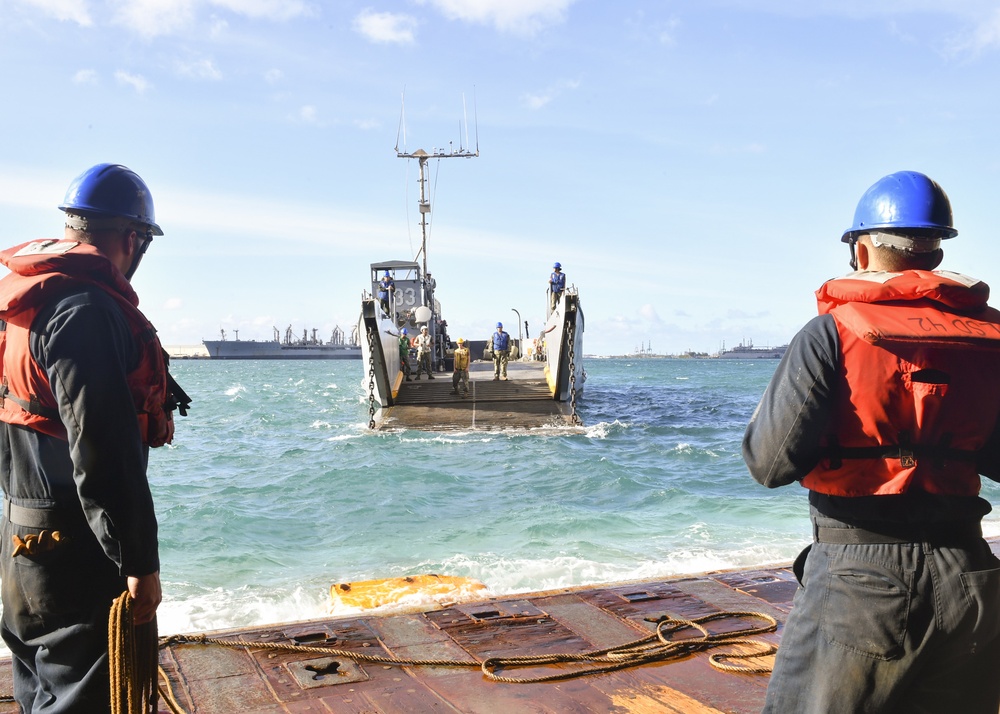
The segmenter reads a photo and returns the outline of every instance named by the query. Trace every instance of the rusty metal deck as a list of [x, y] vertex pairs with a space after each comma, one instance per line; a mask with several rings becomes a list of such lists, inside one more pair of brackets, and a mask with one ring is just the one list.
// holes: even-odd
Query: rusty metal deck
[[[492, 682], [477, 668], [381, 665], [312, 653], [272, 651], [262, 647], [232, 648], [199, 644], [174, 644], [161, 649], [160, 662], [170, 679], [172, 693], [186, 712], [205, 714], [272, 714], [300, 712], [392, 714], [431, 712], [490, 714], [535, 714], [547, 712], [757, 712], [761, 707], [767, 682], [766, 675], [724, 673], [710, 666], [704, 653], [667, 664], [650, 664], [615, 672], [550, 683], [514, 684]], [[645, 619], [667, 614], [690, 618], [724, 610], [762, 611], [784, 621], [797, 583], [785, 567], [755, 570], [495, 598], [428, 612], [382, 616], [360, 615], [211, 633], [216, 637], [263, 643], [288, 643], [327, 647], [361, 654], [416, 659], [482, 660], [489, 657], [549, 653], [575, 653], [626, 643], [651, 633], [655, 625]], [[10, 660], [0, 660], [0, 692], [11, 692]], [[553, 671], [551, 666], [510, 673], [519, 677]], [[748, 623], [737, 619], [717, 626], [720, 631]], [[13, 706], [0, 703], [0, 713], [16, 712]], [[161, 697], [160, 712], [170, 713]], [[777, 641], [774, 633], [761, 638]]]
[[[691, 620], [711, 613], [749, 611], [770, 615], [779, 622], [778, 632], [753, 636], [758, 640], [777, 643], [797, 586], [788, 565], [500, 597], [424, 612], [388, 615], [364, 614], [210, 633], [215, 638], [253, 642], [256, 646], [231, 648], [204, 644], [172, 644], [161, 649], [160, 664], [169, 677], [172, 693], [186, 712], [205, 714], [289, 714], [303, 712], [334, 714], [409, 714], [425, 712], [456, 714], [530, 714], [563, 712], [708, 714], [714, 712], [748, 713], [761, 711], [768, 675], [725, 672], [711, 666], [706, 653], [685, 654], [678, 659], [556, 682], [524, 684], [490, 682], [478, 668], [374, 664], [345, 657], [266, 649], [269, 642], [330, 648], [362, 656], [480, 661], [489, 657], [583, 652], [628, 643], [653, 632], [652, 621], [664, 615]], [[713, 622], [712, 632], [728, 632], [757, 623], [741, 616]], [[535, 676], [574, 666], [562, 664], [511, 671], [513, 677]], [[0, 660], [0, 693], [11, 692], [10, 660]], [[13, 705], [0, 703], [0, 713], [15, 712]], [[991, 538], [994, 553], [1000, 551], [1000, 539]], [[170, 714], [161, 697], [160, 713]]]
[[508, 381], [493, 381], [493, 363], [477, 362], [470, 364], [469, 396], [465, 398], [452, 394], [452, 373], [437, 373], [432, 381], [424, 375], [418, 380], [403, 382], [393, 405], [380, 411], [377, 427], [382, 430], [411, 429], [442, 431], [533, 429], [548, 427], [573, 427], [571, 405], [554, 400], [544, 374], [544, 362], [518, 362], [508, 363]]
[[[354, 662], [312, 654], [222, 648], [202, 645], [173, 645], [161, 653], [161, 663], [171, 678], [174, 691], [186, 711], [208, 714], [292, 712], [530, 714], [549, 712], [759, 712], [767, 685], [766, 675], [725, 673], [711, 666], [703, 653], [674, 661], [551, 683], [515, 684], [491, 682], [476, 668], [383, 665]], [[250, 641], [320, 643], [345, 651], [415, 659], [482, 660], [491, 657], [533, 654], [576, 653], [627, 643], [654, 632], [653, 620], [663, 615], [692, 618], [722, 611], [758, 610], [784, 621], [797, 583], [785, 567], [775, 568], [498, 598], [422, 613], [388, 616], [359, 616], [243, 630], [230, 634]], [[757, 624], [740, 618], [717, 623], [716, 632]], [[551, 673], [556, 665], [509, 672], [518, 677]], [[776, 643], [774, 633], [759, 638]]]

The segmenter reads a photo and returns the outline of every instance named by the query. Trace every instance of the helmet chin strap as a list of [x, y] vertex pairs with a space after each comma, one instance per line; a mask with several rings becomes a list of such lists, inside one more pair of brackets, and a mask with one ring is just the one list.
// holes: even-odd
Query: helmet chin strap
[[145, 253], [153, 239], [152, 231], [147, 228], [144, 234], [140, 238], [140, 234], [136, 232], [137, 237], [141, 242], [135, 253], [132, 263], [128, 270], [125, 274], [125, 278], [130, 281], [135, 273]]
[[849, 264], [853, 271], [858, 271], [858, 265], [856, 251], [856, 238], [853, 238], [847, 242], [849, 242], [851, 256]]

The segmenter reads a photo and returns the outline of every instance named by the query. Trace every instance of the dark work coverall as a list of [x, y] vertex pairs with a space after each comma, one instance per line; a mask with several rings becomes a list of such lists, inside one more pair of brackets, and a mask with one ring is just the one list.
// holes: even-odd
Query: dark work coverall
[[[855, 714], [859, 712], [931, 712], [996, 713], [1000, 699], [1000, 566], [986, 542], [974, 534], [981, 518], [992, 510], [989, 502], [977, 496], [936, 495], [919, 491], [895, 495], [844, 497], [808, 491], [815, 541], [797, 564], [801, 585], [782, 635], [764, 710], [767, 714]], [[837, 390], [840, 341], [832, 315], [815, 317], [796, 335], [777, 368], [745, 434], [742, 453], [754, 479], [769, 487], [788, 485], [803, 478], [822, 459], [822, 443], [834, 419], [832, 394]], [[874, 542], [863, 537], [855, 544], [821, 538], [819, 528], [834, 532], [926, 533], [912, 542]], [[978, 454], [979, 474], [1000, 480], [1000, 425]], [[957, 524], [972, 524], [966, 536]]]
[[[69, 441], [63, 441], [25, 427], [0, 422], [0, 480], [5, 498], [4, 518], [0, 524], [0, 578], [2, 582], [3, 617], [0, 632], [12, 653], [15, 696], [22, 711], [97, 713], [109, 711], [107, 624], [111, 604], [126, 588], [126, 577], [158, 572], [157, 525], [146, 475], [148, 448], [143, 445], [126, 374], [137, 365], [140, 353], [121, 310], [111, 297], [98, 288], [83, 288], [46, 306], [36, 317], [30, 340], [31, 354], [46, 371]], [[44, 530], [59, 530], [64, 539], [50, 552], [12, 557], [14, 535], [21, 537]]]

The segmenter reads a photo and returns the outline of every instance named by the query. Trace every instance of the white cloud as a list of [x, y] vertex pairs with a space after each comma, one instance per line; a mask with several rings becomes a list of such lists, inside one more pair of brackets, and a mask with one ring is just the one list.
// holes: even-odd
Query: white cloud
[[175, 64], [178, 74], [196, 79], [217, 81], [222, 79], [222, 74], [214, 65], [213, 61], [209, 59], [198, 59], [189, 61], [177, 60]]
[[521, 98], [522, 103], [530, 109], [535, 110], [541, 109], [567, 90], [575, 90], [581, 86], [581, 80], [565, 80], [545, 89], [537, 92], [524, 93]]
[[355, 31], [373, 42], [387, 44], [411, 44], [415, 42], [416, 19], [408, 15], [385, 12], [376, 12], [366, 9], [355, 17], [353, 24]]
[[169, 35], [191, 23], [194, 16], [194, 0], [115, 0], [114, 22], [127, 28], [148, 39], [163, 35]]
[[652, 304], [645, 304], [640, 307], [639, 312], [642, 318], [650, 322], [657, 323], [661, 323], [662, 321]]
[[354, 122], [355, 126], [363, 130], [372, 130], [381, 127], [381, 122], [376, 119], [359, 119]]
[[307, 124], [318, 125], [320, 124], [318, 112], [317, 108], [312, 105], [304, 105], [299, 110], [295, 118], [298, 122]]
[[668, 46], [672, 46], [676, 44], [676, 31], [680, 25], [680, 21], [676, 18], [672, 18], [664, 22], [657, 23], [653, 28], [659, 42], [664, 45]]
[[65, 175], [55, 172], [45, 173], [38, 170], [0, 164], [0, 205], [43, 211], [52, 211], [64, 194], [69, 180]]
[[137, 93], [142, 94], [152, 86], [142, 75], [134, 75], [118, 69], [115, 74], [116, 79], [121, 85], [132, 87]]
[[82, 0], [21, 0], [26, 4], [39, 10], [49, 16], [61, 21], [71, 21], [85, 27], [93, 26], [93, 21], [88, 10], [87, 3]]
[[164, 305], [164, 308], [168, 310], [175, 310], [179, 309], [183, 307], [183, 299], [175, 297], [167, 300]]
[[272, 68], [266, 71], [263, 76], [265, 82], [272, 85], [276, 84], [284, 78], [284, 73], [280, 70]]
[[223, 36], [227, 31], [229, 27], [229, 23], [224, 19], [217, 17], [213, 17], [211, 21], [209, 34], [213, 39], [217, 39]]
[[522, 96], [522, 100], [529, 109], [536, 110], [541, 108], [548, 104], [552, 99], [552, 94], [535, 94], [529, 93]]
[[500, 31], [529, 35], [533, 34], [547, 26], [560, 23], [565, 19], [566, 11], [576, 0], [419, 0], [436, 8], [450, 19], [493, 26]]
[[296, 0], [210, 0], [211, 4], [248, 17], [284, 21], [297, 17], [314, 15], [312, 8], [306, 3]]
[[98, 75], [96, 71], [92, 69], [80, 69], [74, 75], [72, 81], [76, 84], [98, 84]]
[[1000, 48], [1000, 9], [995, 9], [993, 13], [978, 23], [969, 33], [953, 36], [948, 42], [945, 52], [948, 56], [971, 55], [977, 55], [987, 51]]
[[[112, 0], [115, 9], [113, 21], [148, 39], [173, 34], [196, 23], [198, 10], [207, 5], [217, 7], [248, 18], [281, 21], [313, 14], [312, 8], [300, 0]], [[227, 29], [228, 23], [222, 18], [211, 18], [208, 31], [215, 36]], [[44, 0], [49, 3], [58, 0]], [[60, 0], [67, 3], [71, 0]]]

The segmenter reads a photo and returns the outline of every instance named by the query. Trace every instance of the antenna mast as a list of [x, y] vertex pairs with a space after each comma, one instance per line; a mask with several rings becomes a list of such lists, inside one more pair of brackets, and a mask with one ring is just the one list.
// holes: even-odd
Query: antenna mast
[[[447, 151], [439, 149], [432, 149], [433, 153], [429, 154], [421, 148], [409, 154], [405, 149], [405, 127], [401, 119], [400, 131], [404, 139], [404, 149], [400, 150], [397, 142], [396, 150], [398, 158], [418, 159], [419, 175], [418, 182], [420, 187], [419, 210], [421, 218], [421, 247], [423, 276], [426, 276], [428, 268], [427, 263], [427, 233], [428, 217], [431, 211], [431, 206], [427, 189], [428, 176], [426, 167], [429, 159], [462, 158], [474, 158], [479, 156], [478, 137], [478, 125], [476, 129], [476, 147], [474, 151], [461, 145], [457, 151], [452, 149]], [[467, 132], [467, 117], [466, 119], [466, 136]]]

